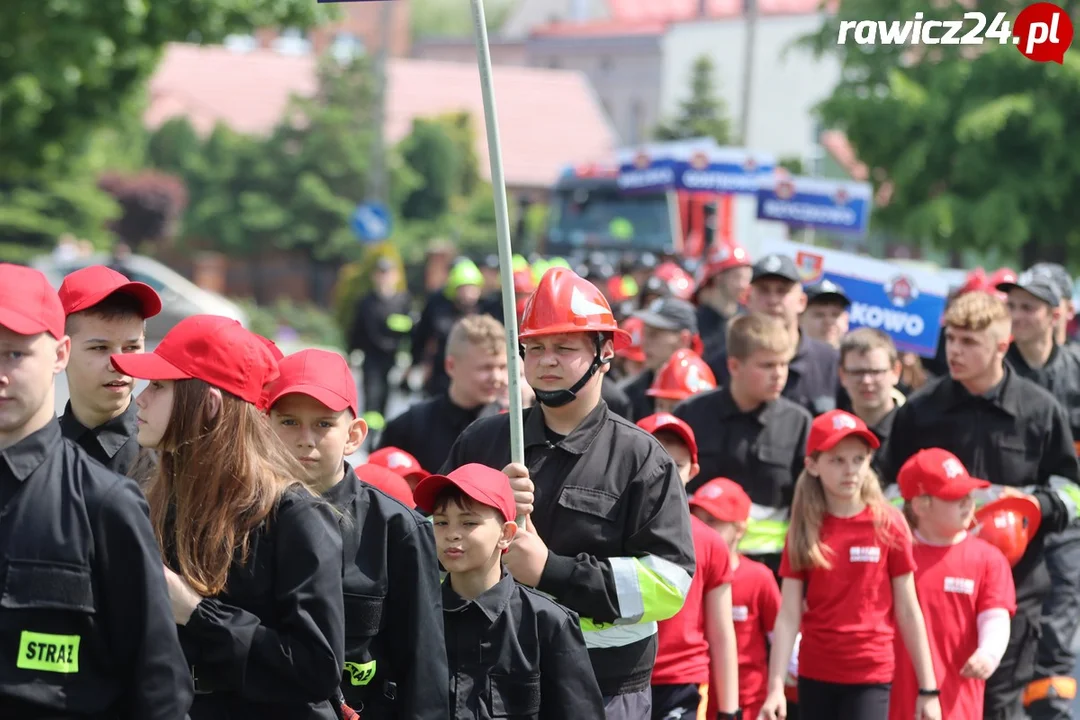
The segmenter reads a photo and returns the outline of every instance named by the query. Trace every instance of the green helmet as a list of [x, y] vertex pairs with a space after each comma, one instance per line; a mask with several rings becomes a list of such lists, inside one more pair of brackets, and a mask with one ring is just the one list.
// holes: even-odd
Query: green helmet
[[529, 264], [526, 258], [519, 254], [514, 254], [512, 258], [512, 268], [514, 273], [529, 270]]
[[445, 291], [448, 298], [452, 299], [456, 294], [458, 289], [464, 286], [473, 285], [482, 287], [484, 283], [483, 275], [477, 266], [473, 261], [466, 259], [457, 263], [450, 271], [446, 285]]
[[531, 267], [531, 271], [535, 285], [539, 285], [541, 279], [550, 266], [546, 259], [541, 258], [532, 263]]
[[570, 264], [565, 258], [561, 257], [553, 257], [548, 260], [547, 268], [549, 269], [553, 267], [560, 267], [568, 269], [572, 269]]

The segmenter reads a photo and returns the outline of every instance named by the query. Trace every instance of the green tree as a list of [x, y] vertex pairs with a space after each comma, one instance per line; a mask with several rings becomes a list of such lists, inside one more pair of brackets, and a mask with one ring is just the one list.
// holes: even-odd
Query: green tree
[[[904, 21], [921, 12], [926, 20], [961, 20], [970, 6], [953, 0], [929, 6], [916, 0], [846, 0], [815, 36], [803, 40], [820, 54], [836, 54], [842, 65], [842, 80], [819, 110], [825, 125], [844, 131], [861, 161], [871, 167], [874, 181], [892, 183], [889, 205], [875, 211], [875, 220], [889, 229], [955, 251], [992, 249], [1021, 258], [1025, 265], [1037, 258], [1062, 260], [1080, 250], [1080, 148], [1070, 141], [1072, 121], [1080, 115], [1080, 53], [1069, 51], [1061, 64], [1031, 62], [1021, 55], [1006, 32], [980, 46], [903, 46], [856, 43], [851, 32], [846, 44], [837, 44], [841, 23], [867, 18]], [[1016, 0], [989, 0], [978, 7], [992, 23], [999, 12], [1012, 20], [1027, 3]], [[1076, 1], [1064, 5], [1075, 17]]]
[[440, 121], [419, 118], [414, 120], [411, 133], [400, 143], [400, 151], [405, 162], [424, 180], [424, 184], [418, 187], [405, 198], [401, 208], [402, 217], [407, 220], [433, 221], [446, 214], [449, 209], [460, 174], [460, 156], [454, 140]]
[[689, 95], [681, 102], [678, 114], [673, 118], [660, 124], [654, 131], [655, 138], [662, 141], [709, 137], [715, 138], [720, 145], [728, 145], [731, 141], [731, 125], [725, 102], [719, 97], [715, 77], [715, 65], [709, 56], [703, 54], [694, 63], [691, 74]]
[[313, 0], [195, 0], [173, 1], [135, 0], [101, 3], [58, 0], [50, 2], [0, 2], [0, 110], [4, 124], [0, 136], [0, 180], [18, 181], [40, 178], [43, 168], [62, 170], [78, 158], [94, 131], [136, 111], [134, 105], [156, 65], [165, 43], [176, 41], [218, 42], [231, 33], [284, 25], [309, 26], [326, 14]]

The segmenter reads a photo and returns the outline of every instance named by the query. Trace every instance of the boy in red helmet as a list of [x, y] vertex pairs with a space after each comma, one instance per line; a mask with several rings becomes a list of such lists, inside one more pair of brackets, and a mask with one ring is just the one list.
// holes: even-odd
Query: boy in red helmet
[[651, 714], [650, 680], [657, 644], [657, 621], [672, 617], [683, 605], [695, 566], [688, 508], [678, 471], [670, 457], [650, 434], [610, 412], [601, 398], [601, 382], [616, 351], [630, 343], [629, 335], [618, 327], [607, 300], [595, 286], [563, 267], [546, 272], [525, 310], [520, 333], [526, 378], [536, 393], [537, 405], [524, 411], [525, 466], [510, 463], [510, 422], [507, 414], [478, 420], [457, 439], [442, 473], [474, 461], [500, 469], [510, 475], [519, 514], [528, 516], [525, 526], [514, 538], [505, 557], [506, 566], [517, 581], [541, 590], [580, 615], [591, 662], [604, 696], [607, 720], [642, 720]]

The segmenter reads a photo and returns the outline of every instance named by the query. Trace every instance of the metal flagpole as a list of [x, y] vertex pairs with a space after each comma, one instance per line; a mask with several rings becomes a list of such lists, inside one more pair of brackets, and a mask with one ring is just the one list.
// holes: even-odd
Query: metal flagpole
[[[485, 117], [495, 209], [503, 309], [506, 329], [509, 383], [511, 462], [524, 464], [524, 453], [520, 363], [516, 303], [514, 291], [511, 242], [507, 198], [492, 78], [492, 67], [483, 0], [471, 0], [471, 4], [475, 28], [475, 37]], [[517, 517], [519, 527], [524, 527], [525, 517]]]

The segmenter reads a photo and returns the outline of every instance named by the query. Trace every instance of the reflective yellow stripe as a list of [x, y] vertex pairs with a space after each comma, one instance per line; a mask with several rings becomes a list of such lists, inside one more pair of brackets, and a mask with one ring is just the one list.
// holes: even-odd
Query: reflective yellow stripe
[[408, 315], [400, 314], [390, 314], [387, 318], [386, 325], [392, 332], [403, 333], [410, 331], [413, 326], [413, 321]]
[[774, 508], [761, 505], [753, 504], [745, 535], [739, 543], [738, 550], [746, 554], [773, 554], [782, 552], [789, 525], [789, 510], [785, 508]]
[[626, 557], [609, 558], [608, 562], [612, 568], [619, 607], [618, 625], [650, 622], [670, 618], [681, 609], [691, 583], [691, 575], [681, 567], [665, 559], [654, 556], [645, 556], [640, 558]]
[[653, 622], [628, 625], [597, 624], [585, 618], [580, 618], [580, 624], [587, 648], [592, 649], [623, 647], [640, 641], [649, 638], [657, 632], [657, 623]]

